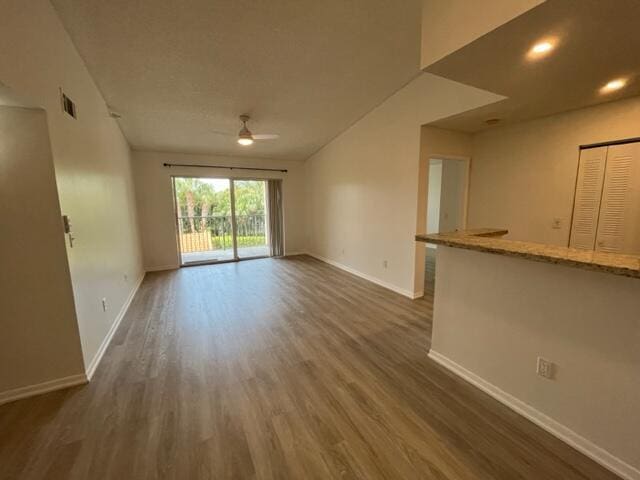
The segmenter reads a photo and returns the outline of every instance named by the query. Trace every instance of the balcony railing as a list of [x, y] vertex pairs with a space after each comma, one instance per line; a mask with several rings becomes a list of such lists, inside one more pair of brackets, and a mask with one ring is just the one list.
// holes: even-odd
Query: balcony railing
[[[178, 216], [178, 224], [182, 253], [201, 252], [217, 250], [233, 249], [232, 219], [229, 214], [228, 216]], [[236, 215], [237, 243], [239, 248], [244, 247], [264, 246], [267, 244], [265, 218], [265, 214], [257, 215]]]

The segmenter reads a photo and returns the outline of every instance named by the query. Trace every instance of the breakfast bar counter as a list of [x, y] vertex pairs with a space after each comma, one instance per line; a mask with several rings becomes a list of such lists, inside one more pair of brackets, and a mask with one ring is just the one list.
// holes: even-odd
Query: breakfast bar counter
[[[508, 230], [485, 228], [430, 235], [416, 235], [416, 241], [436, 244], [435, 283], [430, 358], [547, 430], [626, 478], [640, 478], [640, 451], [636, 436], [640, 430], [640, 347], [640, 258], [636, 256], [587, 251], [502, 238]], [[540, 358], [549, 365], [546, 376], [540, 373]]]
[[495, 254], [522, 258], [540, 262], [559, 264], [591, 270], [600, 271], [628, 277], [640, 278], [640, 256], [600, 252], [529, 242], [511, 240], [500, 238], [508, 233], [507, 229], [482, 228], [435, 234], [417, 234], [415, 240], [422, 242]]

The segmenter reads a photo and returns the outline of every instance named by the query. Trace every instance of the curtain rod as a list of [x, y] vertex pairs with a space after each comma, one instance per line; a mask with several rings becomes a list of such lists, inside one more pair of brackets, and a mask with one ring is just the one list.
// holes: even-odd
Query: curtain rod
[[287, 173], [289, 171], [286, 169], [262, 168], [238, 167], [228, 166], [212, 165], [190, 164], [182, 164], [164, 163], [163, 166], [166, 167], [184, 167], [207, 168], [216, 168], [221, 169], [240, 170], [263, 171], [267, 171]]

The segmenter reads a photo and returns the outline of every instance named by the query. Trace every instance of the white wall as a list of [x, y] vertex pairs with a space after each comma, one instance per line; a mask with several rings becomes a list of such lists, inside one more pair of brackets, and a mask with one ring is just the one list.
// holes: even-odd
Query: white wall
[[[257, 158], [232, 157], [170, 153], [133, 151], [133, 163], [138, 205], [140, 229], [142, 237], [145, 267], [148, 271], [177, 268], [179, 264], [179, 252], [177, 243], [174, 204], [171, 181], [171, 176], [203, 176], [241, 178], [283, 178], [283, 205], [285, 237], [285, 254], [299, 253], [305, 251], [305, 206], [306, 200], [304, 166], [303, 162], [270, 160]], [[172, 163], [286, 169], [288, 173], [219, 169], [211, 168], [163, 167], [163, 163]]]
[[427, 201], [427, 233], [438, 233], [440, 230], [440, 210], [442, 178], [442, 171], [443, 169], [442, 160], [435, 160], [431, 159], [429, 163], [429, 167]]
[[[473, 139], [472, 164], [470, 186], [469, 227], [504, 227], [510, 230], [509, 238], [558, 245], [568, 245], [579, 154], [579, 145], [640, 136], [640, 96], [631, 99], [614, 102], [490, 130], [475, 135]], [[562, 219], [562, 229], [552, 229], [553, 218]]]
[[483, 0], [481, 6], [476, 5], [477, 0], [423, 0], [422, 23], [422, 39], [421, 64], [423, 68], [441, 59], [534, 7], [544, 2], [544, 0]]
[[[19, 94], [46, 110], [61, 208], [72, 219], [76, 240], [75, 247], [67, 249], [85, 365], [90, 366], [107, 334], [142, 273], [141, 255], [139, 246], [129, 147], [116, 122], [108, 116], [104, 101], [49, 2], [45, 0], [7, 0], [2, 3], [0, 19], [0, 80]], [[59, 86], [77, 103], [79, 119], [75, 120], [62, 112], [60, 107]], [[101, 300], [105, 296], [108, 302], [108, 312], [102, 312]]]
[[68, 266], [45, 113], [41, 110], [0, 106], [0, 216], [3, 225], [0, 241], [1, 266], [0, 271], [0, 367], [0, 402], [4, 393], [24, 387], [84, 374], [84, 367]]
[[[478, 383], [486, 382], [524, 403], [525, 413], [537, 415], [536, 411], [550, 418], [536, 417], [590, 454], [600, 455], [600, 459], [624, 468], [623, 464], [598, 451], [598, 447], [636, 469], [636, 478], [640, 478], [640, 449], [637, 444], [640, 426], [640, 280], [610, 274], [441, 246], [438, 247], [432, 351], [472, 373]], [[557, 364], [556, 380], [548, 380], [536, 375], [536, 363], [539, 355]]]
[[[387, 100], [306, 161], [309, 204], [308, 220], [310, 253], [350, 268], [406, 295], [421, 294], [423, 286], [416, 283], [414, 269], [417, 248], [414, 239], [416, 227], [425, 229], [427, 170], [421, 166], [421, 125], [440, 118], [496, 101], [501, 97], [428, 74], [423, 74]], [[422, 263], [424, 263], [424, 246], [422, 249]], [[387, 268], [382, 265], [384, 260], [388, 261]], [[417, 209], [421, 197], [421, 210]]]

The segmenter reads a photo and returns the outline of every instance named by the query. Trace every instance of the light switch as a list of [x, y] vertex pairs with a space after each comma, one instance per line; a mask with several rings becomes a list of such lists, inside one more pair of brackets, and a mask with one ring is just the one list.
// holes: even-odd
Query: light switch
[[70, 218], [67, 216], [69, 215], [63, 215], [64, 232], [67, 234], [71, 232], [71, 225]]
[[68, 215], [63, 215], [62, 220], [63, 218], [64, 231], [67, 236], [68, 234], [69, 244], [70, 248], [73, 248], [73, 243], [75, 239], [72, 232], [72, 227], [70, 219]]

